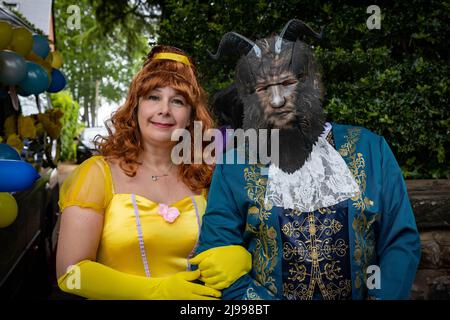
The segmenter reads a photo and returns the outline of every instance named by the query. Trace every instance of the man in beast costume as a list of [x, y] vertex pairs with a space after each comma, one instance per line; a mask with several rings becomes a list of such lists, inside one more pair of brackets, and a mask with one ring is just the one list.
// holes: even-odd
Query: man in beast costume
[[[216, 246], [244, 245], [252, 255], [252, 270], [222, 292], [225, 299], [405, 299], [409, 297], [420, 257], [420, 241], [414, 217], [401, 171], [392, 152], [384, 138], [364, 128], [325, 122], [322, 107], [323, 90], [318, 66], [311, 48], [301, 39], [305, 36], [321, 39], [321, 35], [315, 32], [300, 20], [290, 20], [278, 35], [254, 42], [234, 32], [225, 34], [214, 57], [218, 59], [226, 54], [237, 53], [240, 57], [236, 67], [234, 84], [216, 96], [215, 107], [222, 119], [244, 129], [279, 129], [279, 163], [261, 164], [218, 164], [215, 169], [201, 232], [197, 254]], [[243, 118], [238, 117], [242, 109]], [[236, 153], [236, 149], [226, 151]]]

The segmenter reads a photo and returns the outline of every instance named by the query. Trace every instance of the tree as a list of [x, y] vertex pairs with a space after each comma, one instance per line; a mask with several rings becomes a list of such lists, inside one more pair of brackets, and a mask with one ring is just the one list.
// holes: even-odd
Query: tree
[[130, 19], [126, 20], [129, 28], [125, 29], [119, 24], [111, 23], [108, 27], [108, 33], [105, 32], [106, 26], [99, 24], [96, 18], [94, 8], [88, 0], [77, 1], [77, 5], [80, 10], [80, 29], [72, 29], [67, 20], [75, 13], [66, 9], [74, 3], [68, 0], [60, 0], [55, 2], [56, 48], [60, 50], [64, 58], [63, 69], [68, 77], [68, 86], [75, 100], [79, 102], [84, 111], [82, 120], [89, 126], [97, 126], [96, 111], [103, 99], [109, 102], [118, 102], [126, 95], [127, 89], [133, 75], [141, 62], [141, 58], [147, 51], [147, 38], [153, 30], [153, 26], [140, 31], [140, 21]]

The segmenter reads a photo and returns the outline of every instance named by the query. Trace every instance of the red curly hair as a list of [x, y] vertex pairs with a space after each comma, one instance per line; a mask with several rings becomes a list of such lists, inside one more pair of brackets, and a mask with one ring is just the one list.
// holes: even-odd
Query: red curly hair
[[[159, 45], [153, 48], [147, 57], [142, 68], [133, 79], [125, 102], [112, 116], [110, 120], [114, 131], [107, 125], [109, 137], [100, 137], [101, 141], [96, 140], [96, 145], [103, 156], [119, 160], [120, 167], [129, 177], [135, 177], [138, 166], [143, 164], [137, 160], [139, 155], [143, 148], [138, 122], [137, 113], [139, 98], [147, 95], [154, 89], [158, 87], [170, 87], [182, 94], [192, 108], [191, 120], [189, 130], [191, 134], [191, 154], [194, 159], [193, 136], [194, 121], [201, 121], [203, 125], [202, 133], [213, 127], [213, 121], [207, 107], [207, 96], [197, 80], [196, 73], [192, 59], [181, 50], [175, 47]], [[203, 164], [180, 164], [178, 173], [182, 180], [191, 190], [196, 191], [209, 187], [212, 177], [213, 165]], [[166, 52], [184, 55], [189, 59], [191, 66], [172, 60], [152, 59], [154, 55], [161, 52]], [[203, 147], [207, 146], [203, 142]]]

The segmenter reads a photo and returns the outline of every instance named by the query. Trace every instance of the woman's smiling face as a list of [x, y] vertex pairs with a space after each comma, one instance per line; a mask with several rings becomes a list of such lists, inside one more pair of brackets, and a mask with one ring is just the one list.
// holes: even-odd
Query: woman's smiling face
[[166, 143], [171, 141], [172, 132], [177, 129], [185, 129], [189, 126], [191, 119], [191, 111], [192, 107], [188, 104], [186, 99], [182, 94], [170, 87], [157, 87], [150, 92], [147, 96], [139, 98], [138, 113], [138, 121], [142, 139], [146, 142], [157, 144]]

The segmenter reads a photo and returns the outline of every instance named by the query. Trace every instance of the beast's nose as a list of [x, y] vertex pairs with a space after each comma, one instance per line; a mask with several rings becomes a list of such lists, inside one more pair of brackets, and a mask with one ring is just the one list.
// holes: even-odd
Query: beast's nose
[[270, 97], [270, 103], [273, 108], [281, 108], [285, 103], [285, 99], [283, 95], [282, 96], [282, 91], [279, 85], [274, 85], [267, 88], [269, 89]]

